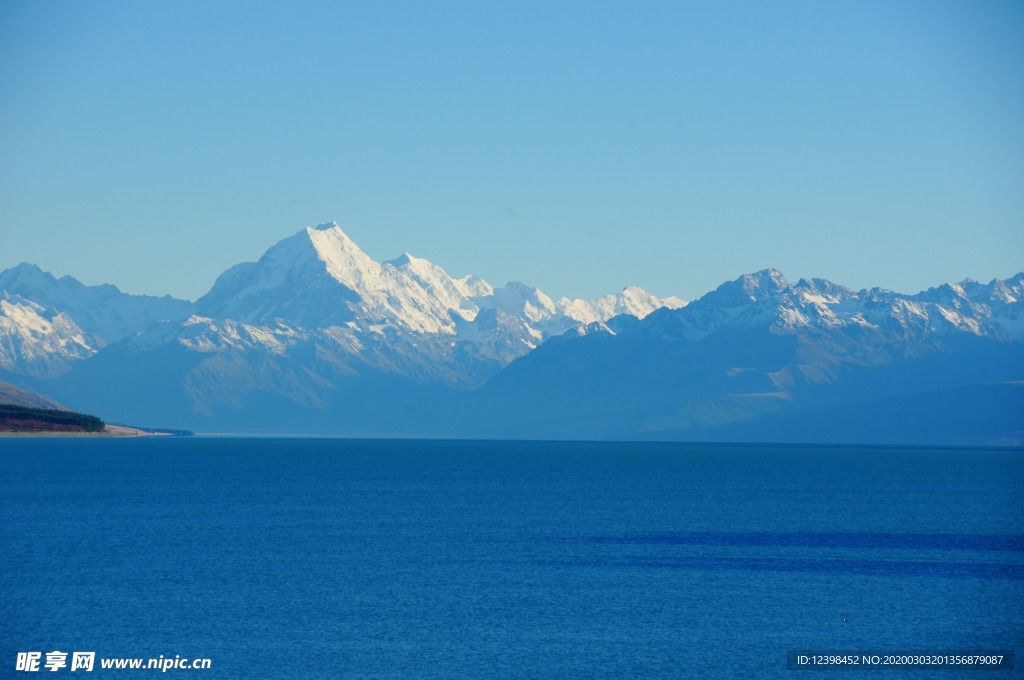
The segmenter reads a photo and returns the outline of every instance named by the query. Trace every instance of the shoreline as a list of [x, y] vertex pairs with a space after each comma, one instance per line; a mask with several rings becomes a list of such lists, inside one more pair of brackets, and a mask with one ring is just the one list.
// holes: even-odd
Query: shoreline
[[66, 431], [0, 431], [0, 437], [59, 437], [64, 438], [68, 437], [95, 438], [130, 438], [139, 437], [172, 436], [168, 433], [147, 432], [134, 428], [112, 425], [107, 425], [102, 432]]

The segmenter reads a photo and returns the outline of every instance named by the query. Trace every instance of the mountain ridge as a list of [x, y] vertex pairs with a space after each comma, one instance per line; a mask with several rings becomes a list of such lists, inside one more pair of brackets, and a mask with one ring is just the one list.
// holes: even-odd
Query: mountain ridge
[[[583, 423], [590, 436], [636, 436], [657, 432], [717, 432], [716, 438], [729, 440], [732, 426], [743, 421], [824, 407], [991, 382], [1020, 380], [1024, 375], [1024, 346], [1019, 324], [1024, 276], [974, 287], [969, 294], [957, 294], [957, 308], [942, 307], [946, 293], [908, 296], [877, 289], [856, 292], [819, 279], [790, 284], [775, 270], [764, 270], [726, 283], [679, 310], [664, 309], [614, 330], [615, 319], [593, 333], [565, 335], [512, 363], [465, 404], [471, 424], [475, 412], [512, 404], [508, 417], [516, 432], [502, 431], [501, 437], [523, 432], [541, 438], [560, 436], [566, 422]], [[585, 375], [587, 389], [574, 388], [574, 376]]]
[[[984, 284], [966, 279], [907, 295], [878, 288], [854, 290], [822, 278], [802, 278], [793, 284], [776, 268], [744, 274], [689, 303], [631, 286], [594, 300], [551, 298], [535, 287], [515, 281], [497, 287], [475, 276], [452, 277], [440, 266], [407, 252], [383, 263], [372, 259], [334, 222], [305, 228], [271, 245], [259, 260], [228, 267], [197, 302], [125, 294], [114, 286], [84, 286], [69, 276], [59, 279], [28, 263], [0, 273], [0, 376], [109, 419], [154, 422], [197, 431], [302, 432], [367, 436], [410, 435], [532, 438], [685, 437], [726, 439], [774, 433], [771, 423], [797, 422], [816, 409], [851, 409], [888, 423], [869, 403], [933, 393], [1016, 396], [1019, 392], [976, 387], [1024, 380], [1024, 274]], [[1015, 430], [1003, 421], [998, 439], [1011, 442]]]

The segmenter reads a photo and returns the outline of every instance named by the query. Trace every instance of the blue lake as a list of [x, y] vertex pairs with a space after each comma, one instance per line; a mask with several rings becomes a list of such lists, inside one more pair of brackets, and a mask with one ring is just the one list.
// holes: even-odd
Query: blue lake
[[[0, 596], [0, 676], [12, 675], [18, 651], [89, 650], [101, 657], [207, 657], [213, 661], [208, 671], [168, 671], [209, 678], [778, 677], [825, 677], [833, 671], [788, 671], [788, 650], [1024, 650], [1024, 453], [1017, 451], [591, 443], [549, 443], [180, 438], [112, 439], [7, 439], [0, 439]], [[867, 671], [880, 677], [1022, 677], [1023, 658], [1013, 671]]]

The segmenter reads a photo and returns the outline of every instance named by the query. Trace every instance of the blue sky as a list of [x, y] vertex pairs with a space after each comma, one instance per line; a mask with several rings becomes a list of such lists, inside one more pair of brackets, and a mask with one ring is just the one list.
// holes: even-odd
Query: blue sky
[[25, 261], [92, 283], [112, 282], [129, 292], [198, 297], [230, 264], [255, 259], [270, 245], [309, 224], [335, 219], [373, 257], [386, 260], [407, 250], [458, 274], [475, 273], [497, 284], [519, 278], [555, 296], [596, 296], [632, 284], [690, 299], [745, 272], [774, 266], [792, 279], [818, 275], [855, 288], [878, 285], [909, 293], [952, 279], [1005, 277], [1024, 269], [1024, 8], [1021, 2], [859, 2], [459, 3], [1, 2], [0, 13], [0, 269]]

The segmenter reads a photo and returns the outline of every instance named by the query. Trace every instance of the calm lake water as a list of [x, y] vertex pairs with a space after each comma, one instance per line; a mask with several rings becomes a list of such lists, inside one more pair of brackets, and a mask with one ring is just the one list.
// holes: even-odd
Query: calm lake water
[[[1024, 453], [1019, 451], [636, 444], [151, 438], [138, 440], [0, 439], [0, 676], [11, 676], [20, 651], [94, 651], [100, 657], [203, 657], [212, 659], [211, 670], [167, 672], [207, 678], [770, 677], [849, 677], [862, 671], [788, 671], [787, 650], [1024, 650]], [[1023, 658], [1013, 671], [867, 671], [871, 677], [1022, 677]]]

